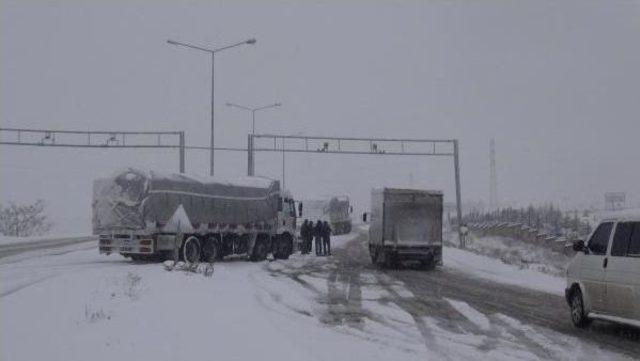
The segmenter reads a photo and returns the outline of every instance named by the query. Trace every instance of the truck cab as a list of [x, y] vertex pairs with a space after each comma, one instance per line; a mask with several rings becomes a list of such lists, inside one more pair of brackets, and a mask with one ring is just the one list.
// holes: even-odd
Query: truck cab
[[283, 193], [282, 197], [280, 197], [280, 200], [278, 212], [278, 233], [283, 233], [288, 232], [292, 234], [295, 234], [297, 218], [296, 205], [295, 201], [288, 191]]
[[277, 231], [272, 240], [272, 247], [271, 251], [275, 258], [284, 259], [288, 259], [289, 255], [294, 252], [294, 245], [297, 223], [296, 203], [289, 191], [284, 191], [279, 198], [277, 220]]

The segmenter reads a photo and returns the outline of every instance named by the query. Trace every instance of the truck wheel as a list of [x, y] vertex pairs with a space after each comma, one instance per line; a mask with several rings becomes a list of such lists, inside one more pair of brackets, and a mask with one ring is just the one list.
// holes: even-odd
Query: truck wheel
[[584, 308], [584, 304], [582, 294], [579, 288], [576, 288], [572, 293], [570, 298], [571, 318], [574, 325], [579, 328], [584, 328], [590, 324], [590, 320], [585, 313]]
[[221, 251], [218, 243], [215, 238], [211, 238], [204, 242], [202, 249], [202, 259], [205, 261], [212, 262], [221, 259]]
[[383, 267], [389, 269], [393, 269], [398, 268], [399, 264], [399, 261], [397, 255], [392, 252], [384, 252], [383, 255], [384, 256]]
[[265, 260], [267, 256], [268, 252], [267, 245], [266, 241], [263, 239], [257, 239], [253, 249], [253, 251], [250, 257], [251, 262], [256, 262]]
[[183, 246], [182, 253], [183, 258], [186, 263], [195, 263], [199, 262], [202, 254], [199, 240], [194, 236], [190, 236], [185, 242]]
[[273, 255], [277, 259], [288, 259], [292, 252], [293, 245], [292, 244], [292, 238], [287, 235], [282, 235], [278, 240], [276, 253]]
[[430, 271], [435, 269], [436, 267], [436, 263], [432, 255], [429, 259], [420, 261], [420, 265], [422, 270]]

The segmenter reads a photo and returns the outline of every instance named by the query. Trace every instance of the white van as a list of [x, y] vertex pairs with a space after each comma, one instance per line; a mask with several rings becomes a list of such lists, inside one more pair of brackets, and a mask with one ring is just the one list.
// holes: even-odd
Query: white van
[[590, 236], [588, 242], [576, 241], [572, 246], [577, 253], [567, 269], [567, 287], [565, 291], [566, 299], [571, 309], [571, 318], [576, 327], [586, 327], [592, 319], [600, 319], [628, 324], [640, 328], [640, 216], [632, 218], [619, 218], [602, 221]]

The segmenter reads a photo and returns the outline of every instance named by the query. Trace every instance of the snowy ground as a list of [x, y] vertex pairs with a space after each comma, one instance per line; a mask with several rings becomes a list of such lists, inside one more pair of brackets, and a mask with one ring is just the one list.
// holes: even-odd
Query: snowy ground
[[382, 272], [370, 266], [362, 243], [352, 235], [334, 237], [334, 257], [293, 256], [287, 261], [252, 263], [238, 260], [216, 263], [213, 277], [179, 271], [166, 271], [161, 264], [136, 264], [117, 256], [99, 256], [95, 247], [76, 245], [63, 250], [26, 254], [0, 259], [0, 360], [174, 360], [178, 359], [297, 360], [474, 360], [480, 358], [507, 360], [535, 360], [632, 359], [609, 351], [592, 342], [524, 322], [508, 315], [475, 306], [464, 294], [448, 293], [443, 286], [425, 287], [424, 278], [443, 279], [447, 276], [474, 278], [511, 285], [526, 276], [532, 288], [555, 294], [560, 286], [558, 279], [529, 270], [521, 270], [492, 259], [456, 249], [445, 249], [445, 268], [431, 273], [409, 270]]

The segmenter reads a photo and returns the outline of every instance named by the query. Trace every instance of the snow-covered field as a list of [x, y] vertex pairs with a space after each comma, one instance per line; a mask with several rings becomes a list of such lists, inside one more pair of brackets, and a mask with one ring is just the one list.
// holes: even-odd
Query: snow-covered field
[[59, 234], [57, 235], [50, 235], [40, 236], [26, 237], [0, 236], [0, 245], [9, 245], [31, 243], [36, 243], [40, 242], [53, 240], [58, 239], [64, 239], [86, 237], [91, 236], [87, 234]]
[[[501, 314], [485, 315], [461, 300], [446, 299], [450, 306], [479, 331], [454, 332], [434, 316], [417, 319], [402, 307], [402, 301], [414, 299], [415, 295], [400, 281], [396, 281], [386, 274], [371, 268], [358, 275], [358, 290], [349, 278], [356, 276], [340, 270], [341, 266], [327, 257], [293, 255], [290, 260], [254, 263], [239, 260], [216, 263], [213, 277], [180, 271], [166, 271], [162, 264], [135, 264], [118, 256], [99, 256], [95, 248], [87, 249], [77, 246], [58, 253], [38, 253], [0, 259], [0, 360], [162, 360], [192, 359], [243, 360], [474, 360], [480, 358], [507, 360], [536, 360], [548, 357], [568, 360], [597, 359], [625, 359], [578, 339], [527, 325]], [[521, 270], [493, 259], [448, 247], [445, 251], [445, 268], [512, 285], [526, 276], [530, 287], [556, 294], [561, 285], [559, 279], [529, 270]], [[343, 247], [356, 234], [334, 237], [334, 248]], [[527, 339], [542, 351], [533, 353], [531, 345], [522, 345], [520, 333], [527, 333]], [[359, 307], [352, 307], [355, 298]], [[559, 345], [566, 345], [566, 354]], [[390, 287], [380, 287], [382, 281]]]

